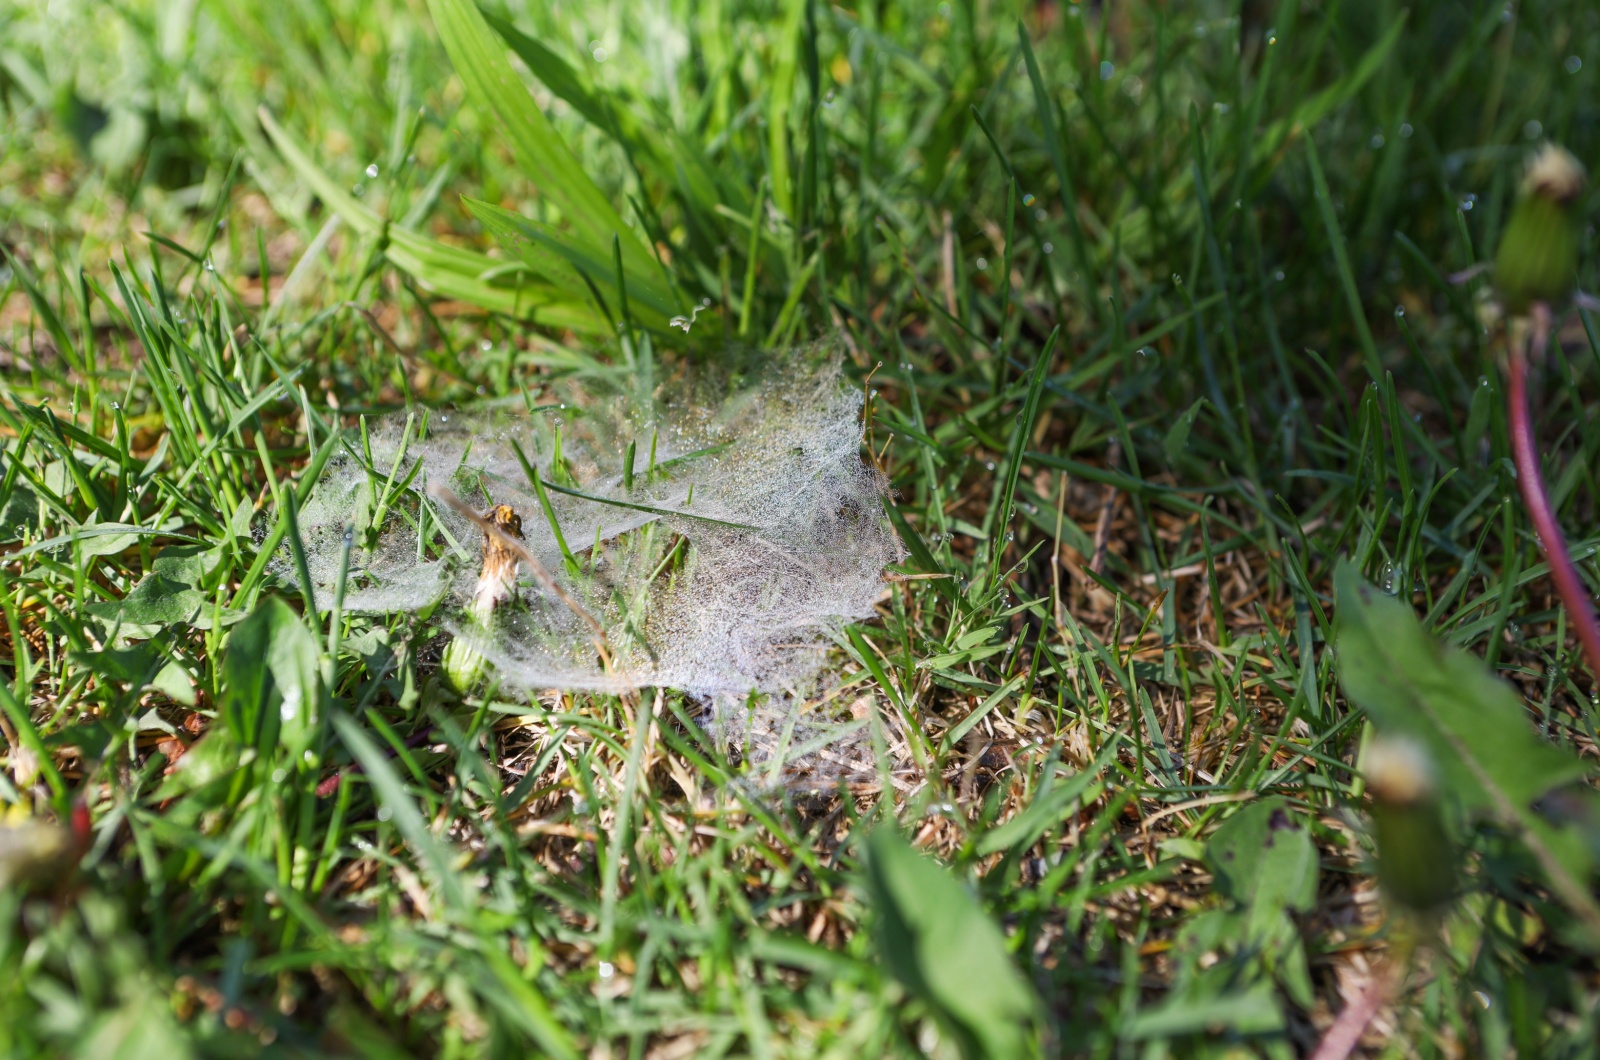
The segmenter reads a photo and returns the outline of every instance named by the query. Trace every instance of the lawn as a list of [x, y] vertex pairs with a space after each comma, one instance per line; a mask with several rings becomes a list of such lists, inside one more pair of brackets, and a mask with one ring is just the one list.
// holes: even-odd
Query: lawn
[[[1582, 0], [1221, 2], [654, 0], [535, 4], [505, 0], [0, 0], [0, 1055], [21, 1057], [358, 1056], [1593, 1056], [1600, 1040], [1600, 679], [1582, 644], [1600, 573], [1600, 313], [1582, 292], [1600, 289], [1593, 183], [1553, 200], [1522, 177], [1549, 143], [1600, 165], [1600, 12]], [[1545, 545], [1558, 522], [1577, 565], [1570, 610]], [[1515, 266], [1554, 247], [1554, 278], [1529, 296]], [[1541, 203], [1549, 226], [1505, 239]], [[1542, 469], [1554, 522], [1529, 502]]]

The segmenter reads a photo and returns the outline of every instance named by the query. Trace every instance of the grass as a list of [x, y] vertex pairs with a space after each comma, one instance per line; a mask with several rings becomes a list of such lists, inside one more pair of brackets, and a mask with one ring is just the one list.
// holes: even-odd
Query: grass
[[[1543, 740], [1595, 764], [1595, 686], [1555, 599], [1511, 471], [1490, 277], [1447, 279], [1492, 256], [1526, 150], [1546, 136], [1600, 160], [1600, 25], [1586, 4], [938, 4], [493, 5], [536, 99], [447, 53], [483, 55], [464, 3], [298, 1], [278, 4], [0, 4], [0, 610], [1, 799], [16, 820], [67, 822], [80, 800], [93, 824], [77, 875], [56, 880], [9, 838], [0, 853], [46, 885], [0, 892], [0, 1044], [7, 1055], [620, 1055], [1299, 1054], [1390, 965], [1406, 969], [1363, 1041], [1371, 1055], [1590, 1055], [1597, 1033], [1596, 963], [1513, 827], [1446, 805], [1464, 860], [1456, 891], [1410, 965], [1414, 928], [1379, 898], [1359, 758], [1372, 724], [1340, 691], [1333, 572], [1342, 557], [1512, 684]], [[403, 406], [474, 406], [552, 383], [821, 340], [837, 344], [870, 400], [866, 444], [895, 490], [889, 513], [909, 552], [874, 619], [840, 633], [841, 689], [881, 718], [879, 777], [844, 790], [771, 791], [693, 722], [695, 706], [668, 690], [623, 697], [552, 692], [526, 704], [490, 692], [453, 712], [427, 692], [439, 645], [426, 621], [316, 613], [266, 565], [342, 430]], [[1592, 315], [1567, 313], [1537, 383], [1547, 478], [1584, 578], [1595, 585], [1598, 332]], [[268, 732], [283, 697], [303, 693], [320, 706], [312, 724]], [[1593, 227], [1583, 234], [1580, 287], [1597, 287]], [[948, 868], [902, 857], [883, 821]]]

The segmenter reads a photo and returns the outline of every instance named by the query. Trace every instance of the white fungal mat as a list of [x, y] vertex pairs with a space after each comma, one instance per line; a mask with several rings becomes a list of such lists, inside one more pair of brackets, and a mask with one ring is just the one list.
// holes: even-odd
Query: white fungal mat
[[[865, 720], [849, 713], [850, 696], [827, 697], [825, 663], [832, 636], [844, 623], [870, 615], [883, 589], [882, 571], [902, 553], [881, 509], [887, 483], [860, 458], [862, 395], [844, 385], [836, 359], [794, 353], [737, 383], [725, 372], [680, 375], [644, 397], [585, 378], [582, 393], [502, 411], [400, 413], [348, 435], [343, 450], [330, 459], [299, 517], [309, 573], [320, 606], [331, 603], [347, 526], [355, 532], [344, 606], [351, 613], [420, 613], [471, 642], [493, 665], [503, 686], [529, 693], [552, 689], [618, 692], [646, 687], [678, 688], [705, 705], [719, 735], [759, 762], [778, 757], [791, 779], [810, 773], [827, 782], [872, 764], [838, 765], [866, 753]], [[499, 608], [487, 633], [462, 617], [479, 571], [483, 533], [426, 491], [440, 482], [479, 512], [504, 503], [519, 513], [527, 548], [605, 630], [604, 655], [591, 628], [522, 567], [515, 599]], [[286, 550], [275, 569], [292, 582], [294, 568]], [[532, 468], [544, 486], [543, 502], [529, 477]], [[624, 469], [631, 443], [634, 470]]]

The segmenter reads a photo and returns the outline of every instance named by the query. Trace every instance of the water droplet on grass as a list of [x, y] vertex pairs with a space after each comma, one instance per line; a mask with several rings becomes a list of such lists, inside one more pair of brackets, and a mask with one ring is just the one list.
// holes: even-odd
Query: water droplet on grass
[[367, 166], [365, 170], [366, 176], [370, 179], [374, 179], [378, 177], [380, 171], [379, 167], [375, 162]]
[[976, 259], [975, 265], [978, 270], [983, 271], [987, 269], [988, 265], [986, 258], [980, 257]]
[[1476, 201], [1476, 195], [1473, 193], [1468, 193], [1459, 200], [1458, 205], [1459, 209], [1465, 212], [1469, 212], [1474, 208]]
[[601, 961], [598, 965], [598, 974], [601, 979], [611, 979], [615, 974], [615, 967], [611, 962]]
[[1035, 201], [1035, 196], [1030, 193], [1023, 195], [1023, 206], [1032, 206]]
[[1099, 71], [1099, 76], [1102, 81], [1108, 81], [1114, 76], [1115, 70], [1114, 64], [1108, 60], [1100, 62]]
[[1582, 59], [1576, 55], [1570, 55], [1563, 61], [1563, 69], [1569, 74], [1576, 74], [1582, 69], [1583, 63]]
[[1413, 134], [1413, 126], [1407, 122], [1403, 122], [1398, 129], [1398, 134], [1401, 139], [1409, 139]]
[[485, 352], [491, 351], [493, 344], [490, 339], [486, 338], [480, 341], [480, 349]]
[[1394, 311], [1394, 315], [1397, 319], [1401, 319], [1405, 317], [1405, 308], [1401, 305], [1397, 305]]

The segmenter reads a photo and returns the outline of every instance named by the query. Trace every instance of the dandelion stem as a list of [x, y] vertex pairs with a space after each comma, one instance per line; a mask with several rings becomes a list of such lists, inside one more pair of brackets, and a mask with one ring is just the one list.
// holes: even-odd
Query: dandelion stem
[[1511, 442], [1519, 489], [1540, 543], [1550, 565], [1552, 580], [1577, 632], [1592, 672], [1600, 680], [1600, 630], [1589, 594], [1571, 558], [1542, 476], [1537, 441], [1525, 390], [1529, 362], [1542, 363], [1551, 330], [1551, 315], [1548, 303], [1538, 301], [1530, 307], [1531, 321], [1526, 345], [1514, 342], [1510, 351], [1508, 377], [1508, 416]]

